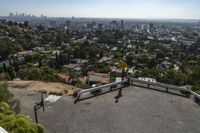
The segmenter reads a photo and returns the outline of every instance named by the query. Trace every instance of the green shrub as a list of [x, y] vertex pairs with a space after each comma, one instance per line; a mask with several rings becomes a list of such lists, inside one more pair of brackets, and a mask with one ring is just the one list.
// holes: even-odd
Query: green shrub
[[190, 89], [193, 91], [198, 93], [199, 95], [200, 93], [200, 85], [195, 85]]
[[14, 95], [9, 91], [8, 86], [6, 83], [2, 83], [4, 84], [0, 84], [0, 102], [4, 102], [8, 103], [8, 104], [13, 111], [17, 113], [21, 112], [20, 111], [20, 101], [14, 98]]
[[30, 122], [28, 118], [27, 118], [23, 115], [17, 115], [11, 110], [10, 109], [8, 104], [4, 102], [1, 102], [0, 105], [0, 126], [4, 128], [7, 131], [11, 133], [44, 133], [44, 129], [41, 125], [35, 124]]
[[22, 75], [20, 75], [23, 80], [35, 80], [47, 82], [60, 82], [62, 81], [53, 69], [52, 69], [47, 66], [45, 66], [40, 68], [34, 67], [28, 67], [23, 70], [21, 74]]
[[82, 89], [88, 89], [92, 87], [86, 84], [80, 84], [78, 87]]

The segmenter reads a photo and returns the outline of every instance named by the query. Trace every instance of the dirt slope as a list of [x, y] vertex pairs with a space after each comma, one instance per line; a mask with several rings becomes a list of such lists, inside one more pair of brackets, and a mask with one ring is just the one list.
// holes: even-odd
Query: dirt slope
[[70, 96], [77, 92], [77, 91], [81, 89], [78, 88], [70, 85], [59, 83], [49, 83], [38, 81], [9, 81], [7, 82], [10, 88], [12, 89], [17, 88], [29, 90], [34, 91], [40, 92], [44, 92], [50, 94], [62, 95], [66, 95]]

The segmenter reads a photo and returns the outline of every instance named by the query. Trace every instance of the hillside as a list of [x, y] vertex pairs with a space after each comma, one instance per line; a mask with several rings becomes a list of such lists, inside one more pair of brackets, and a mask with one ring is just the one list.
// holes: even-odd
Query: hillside
[[48, 83], [40, 81], [9, 81], [7, 82], [9, 87], [9, 88], [14, 89], [14, 88], [23, 89], [39, 92], [44, 92], [50, 94], [62, 95], [66, 95], [71, 96], [79, 90], [79, 88], [72, 86], [60, 83]]

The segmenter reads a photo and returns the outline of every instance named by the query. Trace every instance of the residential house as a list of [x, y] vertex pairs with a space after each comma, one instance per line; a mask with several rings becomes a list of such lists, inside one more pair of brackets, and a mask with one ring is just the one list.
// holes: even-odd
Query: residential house
[[156, 83], [157, 82], [156, 79], [145, 77], [140, 77], [137, 79], [145, 81], [152, 82]]
[[44, 47], [36, 47], [32, 49], [36, 52], [42, 53], [46, 50], [45, 49]]
[[111, 60], [111, 58], [107, 57], [103, 57], [97, 62], [100, 63], [107, 62]]
[[171, 63], [167, 61], [163, 61], [161, 64], [162, 69], [163, 68], [167, 68], [168, 69], [171, 65]]
[[114, 66], [110, 67], [111, 71], [117, 75], [115, 76], [121, 77], [122, 71], [122, 69], [120, 69]]
[[9, 65], [9, 60], [3, 60], [0, 56], [0, 67], [3, 67], [4, 63], [7, 68]]
[[25, 58], [26, 56], [34, 53], [33, 51], [22, 51], [17, 53], [16, 53], [15, 57], [19, 60], [17, 61], [24, 62], [25, 62]]
[[88, 81], [89, 85], [98, 84], [102, 85], [103, 84], [108, 84], [110, 81], [110, 75], [108, 74], [100, 73], [96, 73], [92, 71], [93, 72], [88, 72]]
[[73, 64], [71, 63], [67, 65], [62, 66], [64, 67], [62, 68], [66, 68], [70, 71], [72, 71], [76, 72], [77, 75], [81, 75], [82, 73], [82, 66], [81, 68], [80, 64]]

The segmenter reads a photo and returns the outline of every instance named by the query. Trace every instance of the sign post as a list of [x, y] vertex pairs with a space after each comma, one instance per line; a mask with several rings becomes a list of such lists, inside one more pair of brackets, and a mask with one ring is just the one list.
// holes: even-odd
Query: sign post
[[121, 61], [119, 62], [119, 66], [122, 70], [121, 79], [123, 82], [124, 78], [125, 77], [126, 77], [125, 69], [129, 66], [125, 63], [127, 62]]
[[42, 106], [43, 108], [43, 113], [45, 111], [44, 104], [43, 93], [41, 91], [41, 100], [38, 104], [37, 102], [35, 106], [34, 107], [35, 120], [37, 124], [38, 123], [38, 119], [37, 110], [39, 110]]

